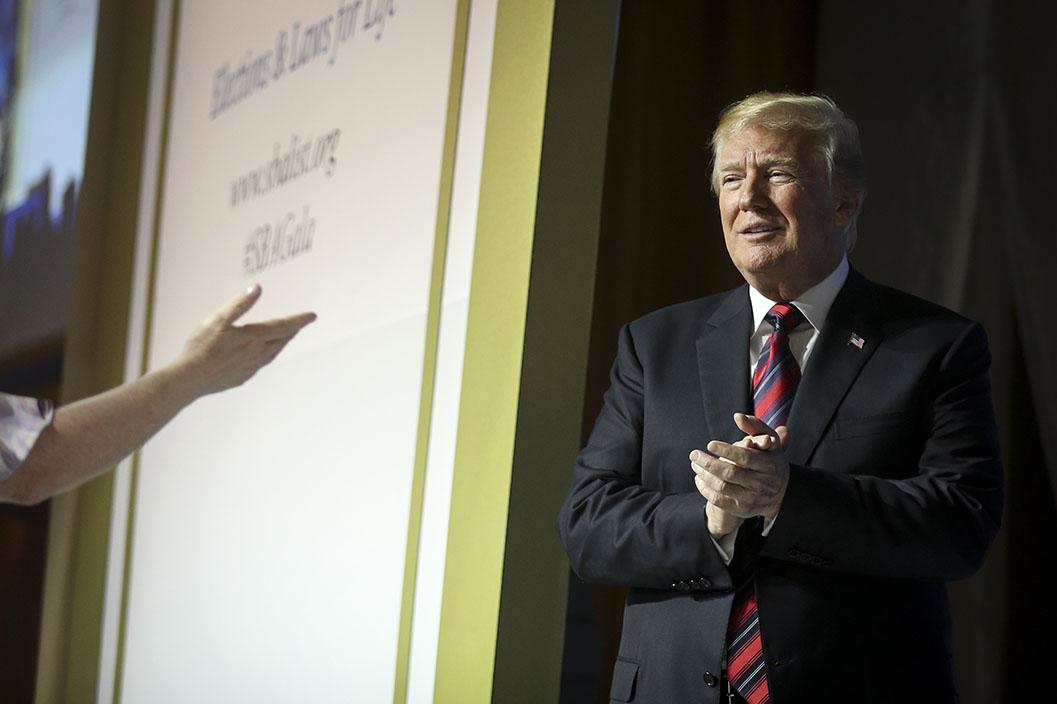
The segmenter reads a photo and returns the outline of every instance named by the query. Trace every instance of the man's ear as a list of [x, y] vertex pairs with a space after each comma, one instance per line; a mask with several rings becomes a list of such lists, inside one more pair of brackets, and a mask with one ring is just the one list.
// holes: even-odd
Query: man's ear
[[862, 206], [863, 201], [865, 197], [865, 191], [857, 187], [847, 185], [838, 188], [836, 195], [835, 224], [839, 227], [844, 227], [857, 215]]

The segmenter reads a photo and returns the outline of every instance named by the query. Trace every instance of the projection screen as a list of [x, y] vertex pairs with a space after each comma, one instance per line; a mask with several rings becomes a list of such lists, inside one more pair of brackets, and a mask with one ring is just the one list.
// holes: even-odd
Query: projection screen
[[[393, 700], [399, 650], [411, 650], [409, 702], [430, 700], [453, 446], [496, 2], [473, 3], [467, 35], [458, 33], [459, 0], [306, 0], [298, 3], [192, 0], [176, 3], [173, 61], [162, 151], [153, 275], [138, 298], [150, 300], [143, 339], [148, 370], [172, 360], [202, 318], [255, 281], [265, 293], [246, 321], [314, 309], [320, 318], [245, 387], [196, 402], [141, 451], [135, 472], [124, 507], [118, 489], [109, 569], [100, 700], [129, 702], [336, 702]], [[416, 521], [421, 521], [421, 554], [416, 568], [418, 591], [405, 589], [405, 565]], [[414, 600], [413, 642], [401, 644], [400, 618]], [[428, 471], [416, 475], [416, 448], [430, 436]], [[426, 496], [417, 516], [411, 497], [416, 480]], [[431, 310], [431, 287], [443, 290]]]

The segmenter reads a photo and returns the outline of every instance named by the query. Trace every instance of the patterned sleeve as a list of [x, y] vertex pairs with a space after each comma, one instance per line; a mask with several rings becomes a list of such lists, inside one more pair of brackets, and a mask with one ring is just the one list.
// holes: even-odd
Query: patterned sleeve
[[27, 456], [40, 433], [52, 420], [54, 411], [51, 402], [43, 399], [33, 399], [0, 393], [0, 481], [8, 478]]

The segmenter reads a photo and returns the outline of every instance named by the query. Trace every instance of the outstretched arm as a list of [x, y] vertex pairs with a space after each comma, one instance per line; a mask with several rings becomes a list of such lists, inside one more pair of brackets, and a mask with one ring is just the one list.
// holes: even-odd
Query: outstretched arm
[[305, 313], [254, 324], [236, 325], [236, 321], [252, 307], [260, 297], [261, 289], [255, 285], [208, 318], [189, 340], [181, 354], [171, 363], [127, 384], [57, 409], [52, 423], [43, 429], [23, 463], [13, 475], [0, 483], [0, 501], [34, 504], [74, 487], [100, 474], [137, 449], [197, 398], [240, 385], [275, 358], [288, 342], [305, 326], [317, 318], [314, 313]]

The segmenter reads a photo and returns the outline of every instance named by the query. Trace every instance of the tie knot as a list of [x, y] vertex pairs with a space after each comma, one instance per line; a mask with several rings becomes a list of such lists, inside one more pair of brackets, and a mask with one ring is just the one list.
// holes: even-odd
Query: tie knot
[[773, 306], [767, 314], [765, 318], [773, 327], [776, 332], [788, 334], [794, 330], [803, 320], [803, 315], [799, 309], [790, 303], [778, 303]]

